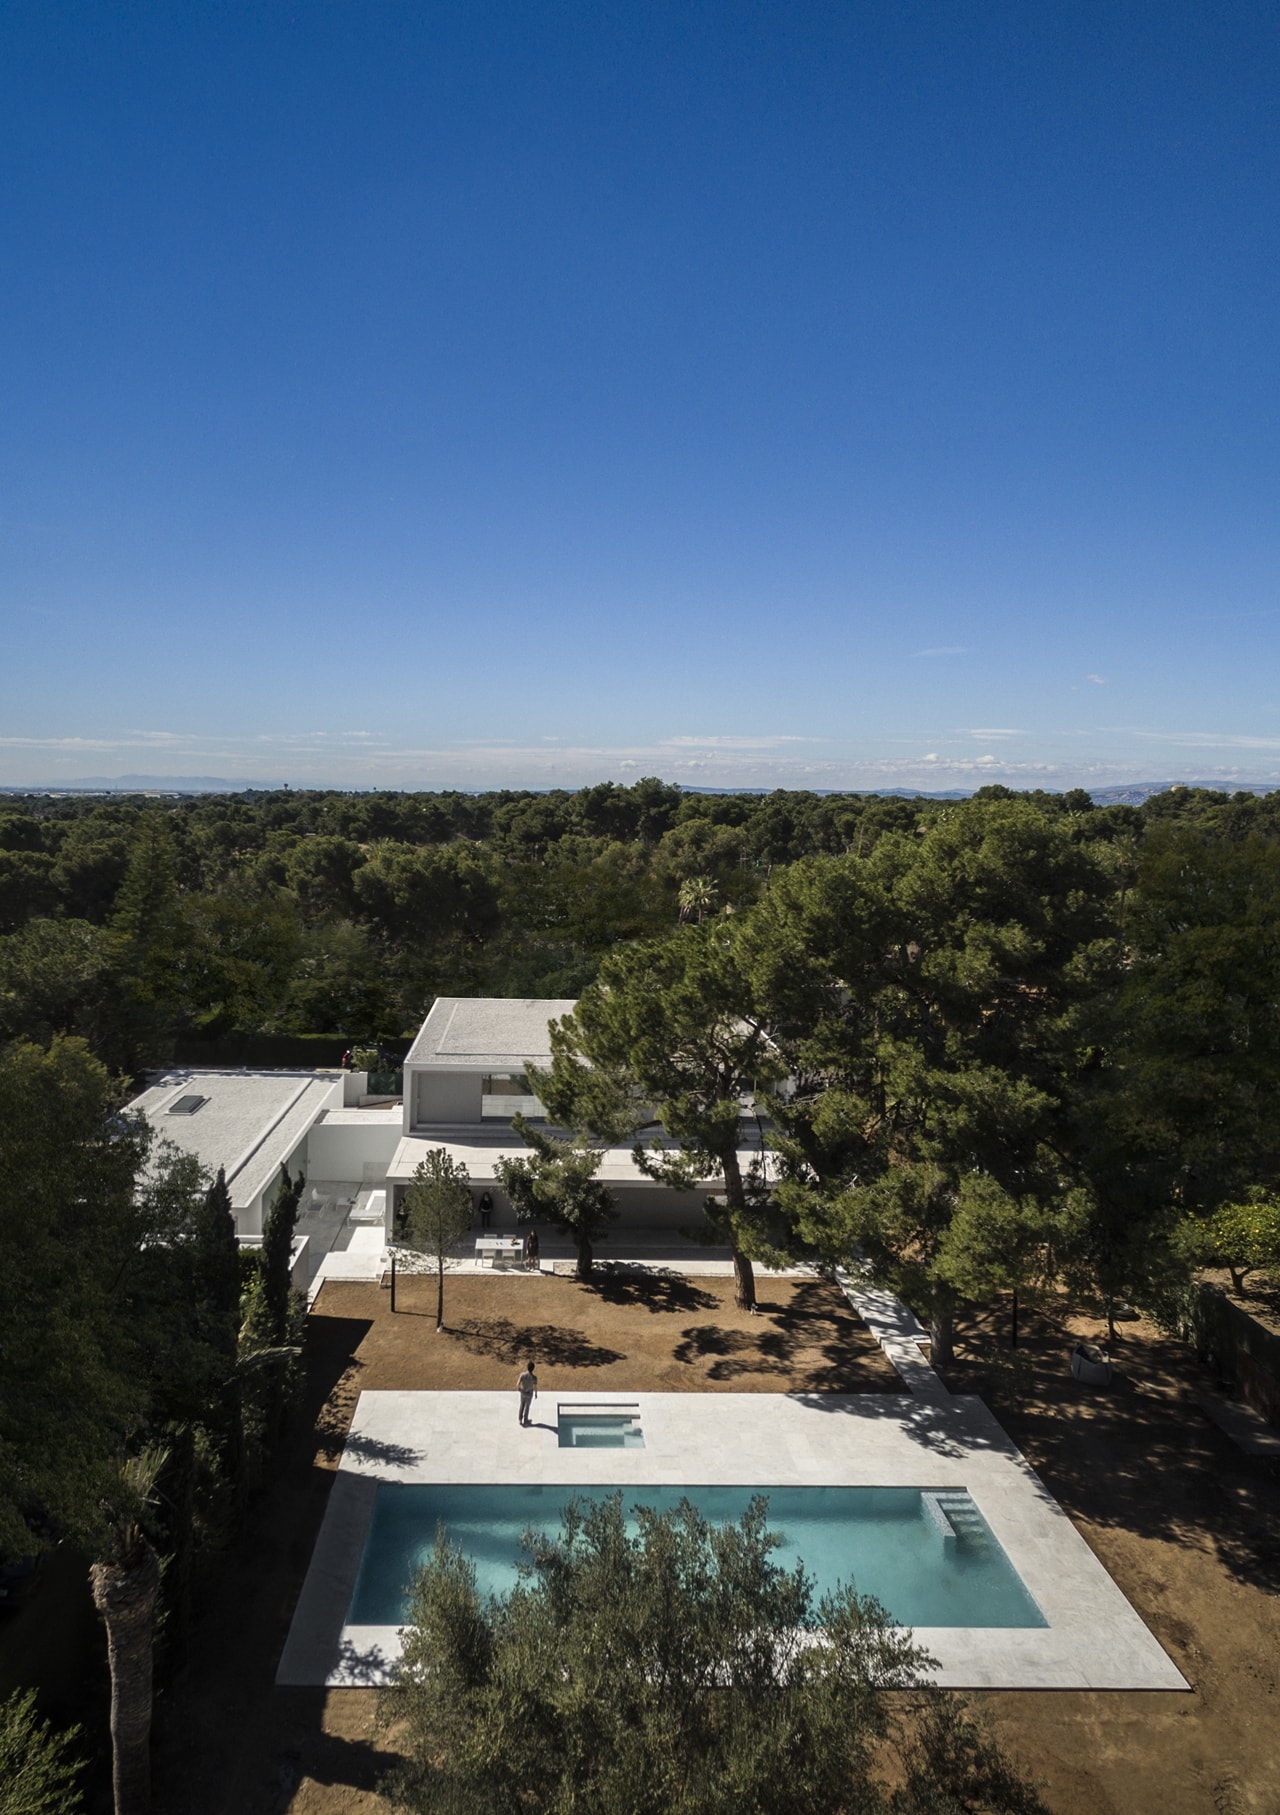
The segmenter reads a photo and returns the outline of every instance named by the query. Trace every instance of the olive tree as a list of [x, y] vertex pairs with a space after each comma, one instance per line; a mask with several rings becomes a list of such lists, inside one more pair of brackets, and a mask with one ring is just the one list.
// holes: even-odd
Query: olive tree
[[618, 1495], [569, 1506], [559, 1535], [528, 1534], [520, 1582], [506, 1597], [482, 1598], [471, 1563], [439, 1533], [434, 1554], [414, 1585], [401, 1662], [380, 1713], [397, 1727], [404, 1758], [387, 1786], [401, 1809], [472, 1815], [570, 1815], [794, 1815], [929, 1815], [980, 1808], [990, 1815], [1045, 1815], [1043, 1803], [961, 1705], [920, 1688], [930, 1660], [876, 1603], [845, 1587], [819, 1598], [802, 1565], [788, 1572], [774, 1559], [765, 1498], [757, 1497], [738, 1523], [712, 1527], [687, 1500], [667, 1514], [637, 1505], [629, 1520]]

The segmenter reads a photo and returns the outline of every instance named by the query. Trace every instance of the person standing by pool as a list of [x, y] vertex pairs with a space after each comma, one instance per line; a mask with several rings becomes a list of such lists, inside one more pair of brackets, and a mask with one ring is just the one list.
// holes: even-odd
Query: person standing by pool
[[493, 1200], [490, 1192], [486, 1190], [481, 1194], [478, 1204], [481, 1228], [485, 1229], [489, 1228], [493, 1207]]
[[537, 1378], [532, 1357], [526, 1361], [525, 1369], [520, 1375], [517, 1382], [519, 1397], [519, 1423], [526, 1427], [531, 1423], [530, 1416], [533, 1401], [537, 1395]]
[[527, 1270], [534, 1271], [540, 1270], [540, 1253], [538, 1231], [534, 1228], [529, 1231], [526, 1239], [525, 1258], [525, 1265]]

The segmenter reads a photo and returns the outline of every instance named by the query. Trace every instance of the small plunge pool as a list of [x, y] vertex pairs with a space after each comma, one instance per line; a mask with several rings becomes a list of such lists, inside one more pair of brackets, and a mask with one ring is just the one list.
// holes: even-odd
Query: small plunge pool
[[558, 1408], [558, 1443], [560, 1448], [610, 1448], [641, 1449], [645, 1447], [638, 1406], [571, 1404], [561, 1403]]

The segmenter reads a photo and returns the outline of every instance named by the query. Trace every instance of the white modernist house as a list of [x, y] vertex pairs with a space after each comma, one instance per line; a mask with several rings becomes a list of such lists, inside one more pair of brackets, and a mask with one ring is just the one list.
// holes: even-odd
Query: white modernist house
[[385, 1176], [402, 1128], [400, 1105], [368, 1101], [363, 1073], [175, 1067], [152, 1075], [148, 1087], [130, 1106], [145, 1116], [160, 1138], [197, 1157], [211, 1175], [224, 1169], [239, 1239], [249, 1245], [259, 1240], [283, 1165], [293, 1177], [300, 1171], [312, 1187], [311, 1196], [349, 1209], [373, 1202], [385, 1223]]
[[[495, 1182], [495, 1163], [502, 1157], [524, 1155], [528, 1150], [510, 1125], [517, 1110], [536, 1123], [546, 1115], [540, 1101], [524, 1092], [526, 1066], [545, 1067], [551, 1062], [549, 1023], [574, 1009], [574, 999], [438, 998], [404, 1062], [403, 1132], [387, 1171], [389, 1218], [427, 1150], [442, 1148], [466, 1167], [476, 1194], [489, 1189], [494, 1201], [493, 1228], [515, 1227], [515, 1214]], [[613, 1192], [620, 1212], [620, 1226], [675, 1229], [703, 1222], [700, 1197], [655, 1184], [637, 1169], [630, 1145], [605, 1150], [597, 1174]]]
[[[392, 1231], [396, 1206], [428, 1149], [443, 1148], [467, 1168], [476, 1198], [488, 1189], [494, 1202], [493, 1229], [515, 1228], [515, 1215], [495, 1181], [495, 1163], [528, 1151], [510, 1124], [517, 1110], [533, 1121], [544, 1119], [543, 1105], [525, 1092], [524, 1070], [550, 1063], [549, 1022], [573, 1010], [573, 999], [438, 998], [405, 1059], [401, 1103], [368, 1100], [363, 1073], [174, 1069], [158, 1074], [134, 1104], [163, 1136], [198, 1157], [211, 1173], [224, 1167], [241, 1240], [258, 1240], [282, 1163], [307, 1177], [313, 1202], [340, 1207], [357, 1221]], [[630, 1145], [605, 1151], [598, 1174], [616, 1195], [621, 1227], [676, 1230], [702, 1222], [700, 1194], [674, 1192], [647, 1179], [634, 1164]], [[744, 1120], [743, 1169], [758, 1152], [754, 1124]]]

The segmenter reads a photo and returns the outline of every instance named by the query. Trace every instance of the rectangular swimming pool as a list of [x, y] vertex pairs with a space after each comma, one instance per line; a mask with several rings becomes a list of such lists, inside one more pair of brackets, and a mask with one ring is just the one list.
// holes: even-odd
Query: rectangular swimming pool
[[[956, 1489], [813, 1487], [688, 1486], [623, 1488], [624, 1504], [671, 1510], [687, 1497], [712, 1524], [735, 1522], [758, 1492], [768, 1499], [768, 1525], [783, 1537], [774, 1559], [788, 1569], [802, 1560], [820, 1594], [845, 1582], [878, 1599], [897, 1623], [915, 1627], [1044, 1627], [1046, 1621], [968, 1494]], [[430, 1556], [439, 1524], [474, 1564], [481, 1593], [503, 1594], [516, 1584], [522, 1536], [529, 1528], [555, 1534], [569, 1500], [605, 1497], [613, 1490], [605, 1486], [408, 1484], [379, 1485], [347, 1624], [396, 1626], [404, 1621], [411, 1578]]]

